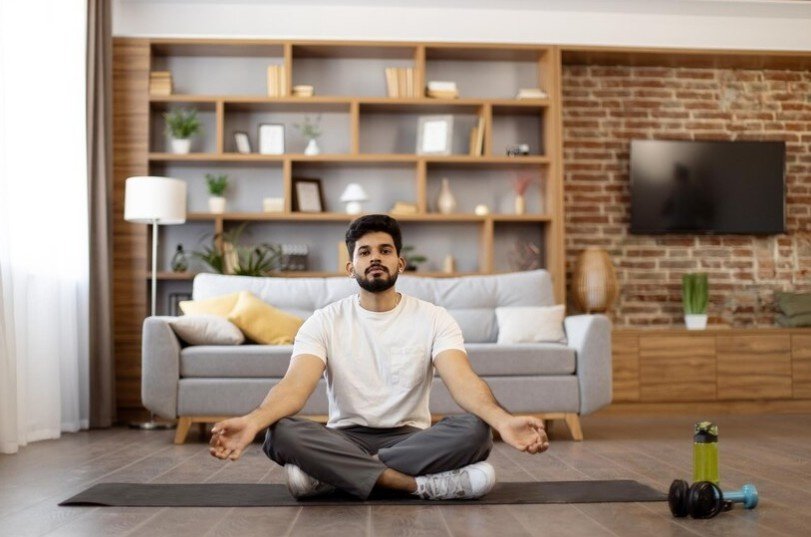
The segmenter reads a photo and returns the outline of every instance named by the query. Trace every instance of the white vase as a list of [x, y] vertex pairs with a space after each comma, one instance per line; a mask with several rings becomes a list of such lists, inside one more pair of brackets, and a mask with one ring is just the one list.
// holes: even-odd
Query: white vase
[[442, 214], [451, 214], [455, 211], [457, 204], [454, 196], [450, 189], [448, 178], [442, 178], [440, 193], [437, 200], [437, 205], [438, 211]]
[[208, 199], [209, 205], [209, 209], [211, 213], [220, 214], [225, 213], [226, 202], [226, 198], [221, 196], [213, 196]]
[[191, 138], [180, 139], [176, 138], [171, 138], [171, 145], [172, 153], [177, 154], [186, 154], [190, 153], [191, 147]]
[[309, 141], [305, 149], [304, 154], [307, 155], [316, 155], [320, 154], [320, 149], [315, 138], [309, 139]]
[[688, 330], [702, 330], [706, 329], [707, 323], [708, 314], [685, 314], [685, 325]]

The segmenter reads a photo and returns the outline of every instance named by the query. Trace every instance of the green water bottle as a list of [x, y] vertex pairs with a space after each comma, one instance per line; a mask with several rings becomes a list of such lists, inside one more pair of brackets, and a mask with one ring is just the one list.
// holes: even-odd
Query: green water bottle
[[695, 424], [695, 429], [693, 449], [693, 482], [705, 481], [709, 481], [719, 485], [718, 457], [718, 429], [716, 424], [708, 421], [703, 421]]

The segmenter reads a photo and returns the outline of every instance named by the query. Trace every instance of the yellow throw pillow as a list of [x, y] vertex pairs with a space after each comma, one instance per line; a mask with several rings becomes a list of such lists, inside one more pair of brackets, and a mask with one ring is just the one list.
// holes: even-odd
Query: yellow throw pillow
[[249, 292], [245, 291], [239, 293], [238, 301], [227, 318], [244, 332], [243, 333], [256, 342], [262, 344], [277, 345], [292, 344], [298, 330], [303, 323], [302, 319], [287, 313], [266, 303], [262, 300]]
[[178, 304], [185, 315], [217, 315], [226, 319], [237, 303], [240, 293], [237, 292], [229, 294], [200, 300], [188, 301], [182, 301]]

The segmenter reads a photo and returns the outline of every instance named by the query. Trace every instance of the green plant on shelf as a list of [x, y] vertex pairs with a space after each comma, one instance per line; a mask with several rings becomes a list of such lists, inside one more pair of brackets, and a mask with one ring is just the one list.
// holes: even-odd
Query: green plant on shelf
[[705, 314], [708, 306], [708, 275], [705, 273], [688, 273], [683, 276], [682, 281], [682, 295], [685, 314]]
[[212, 174], [210, 173], [205, 175], [210, 195], [218, 197], [222, 197], [223, 196], [228, 185], [228, 174]]
[[243, 224], [229, 231], [207, 235], [202, 238], [211, 237], [211, 243], [202, 247], [202, 251], [192, 251], [191, 255], [199, 259], [216, 273], [250, 276], [265, 276], [281, 267], [281, 246], [268, 243], [263, 243], [256, 245], [239, 244], [247, 223]]
[[294, 127], [300, 131], [303, 137], [309, 140], [317, 139], [322, 133], [320, 124], [321, 122], [321, 115], [319, 114], [313, 122], [309, 116], [305, 116], [303, 123], [295, 123]]
[[166, 124], [166, 131], [172, 138], [179, 139], [188, 139], [201, 131], [201, 123], [197, 115], [197, 111], [193, 109], [179, 108], [174, 108], [168, 112], [163, 114]]
[[402, 247], [400, 255], [405, 260], [406, 264], [405, 271], [417, 271], [418, 265], [427, 261], [426, 257], [422, 255], [414, 253], [414, 246], [408, 245]]

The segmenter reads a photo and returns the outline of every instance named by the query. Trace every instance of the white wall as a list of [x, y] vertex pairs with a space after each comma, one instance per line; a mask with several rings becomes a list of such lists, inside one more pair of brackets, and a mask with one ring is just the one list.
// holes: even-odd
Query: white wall
[[360, 0], [282, 0], [273, 2], [254, 0], [113, 0], [113, 34], [118, 36], [163, 37], [240, 37], [313, 39], [455, 41], [570, 44], [811, 51], [811, 2], [771, 0], [554, 0], [412, 0], [408, 2]]

